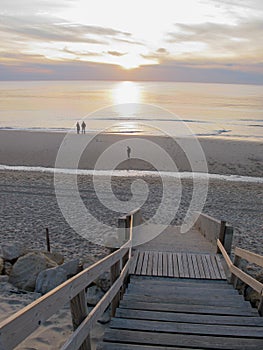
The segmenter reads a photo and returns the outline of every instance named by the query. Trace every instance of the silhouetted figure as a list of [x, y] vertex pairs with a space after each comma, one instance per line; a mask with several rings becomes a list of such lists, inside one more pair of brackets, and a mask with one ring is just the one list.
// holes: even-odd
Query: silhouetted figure
[[80, 125], [78, 121], [76, 125], [77, 133], [78, 135], [80, 132]]
[[128, 145], [127, 147], [127, 153], [128, 159], [130, 159], [131, 149]]
[[83, 132], [85, 135], [85, 131], [86, 125], [84, 121], [83, 121], [81, 125], [82, 130], [82, 134]]

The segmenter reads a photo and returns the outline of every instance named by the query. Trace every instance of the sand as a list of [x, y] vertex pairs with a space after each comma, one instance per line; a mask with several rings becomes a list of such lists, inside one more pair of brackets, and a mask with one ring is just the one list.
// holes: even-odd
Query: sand
[[[71, 151], [80, 149], [83, 145], [84, 151], [77, 166], [81, 169], [93, 169], [99, 156], [113, 145], [119, 142], [119, 146], [111, 153], [111, 163], [102, 165], [108, 168], [116, 161], [122, 157], [124, 161], [118, 167], [126, 170], [128, 166], [133, 169], [143, 169], [152, 170], [153, 166], [141, 160], [147, 160], [149, 152], [153, 151], [151, 147], [147, 142], [153, 142], [159, 145], [172, 159], [174, 164], [158, 163], [158, 170], [174, 170], [173, 165], [175, 164], [179, 171], [203, 170], [203, 164], [199, 167], [198, 163], [200, 160], [195, 153], [196, 149], [196, 145], [192, 139], [185, 139], [156, 136], [105, 134], [99, 134], [95, 135], [91, 134], [81, 135], [70, 134]], [[254, 141], [235, 140], [213, 137], [200, 137], [199, 140], [205, 154], [209, 173], [222, 174], [228, 174], [263, 177], [263, 143]], [[66, 134], [62, 133], [38, 132], [7, 130], [0, 130], [0, 164], [7, 165], [54, 167], [59, 148]], [[126, 160], [126, 146], [132, 143], [134, 137], [138, 138], [144, 142], [142, 148], [140, 144], [132, 146], [132, 158], [137, 158], [136, 160], [131, 159], [129, 166]], [[196, 159], [190, 164], [180, 146], [181, 144], [188, 145], [192, 142], [192, 147], [190, 150]], [[70, 167], [71, 161], [64, 163]]]
[[[52, 174], [40, 172], [29, 172], [1, 170], [0, 175], [0, 213], [0, 243], [19, 241], [34, 249], [45, 249], [45, 228], [49, 227], [52, 250], [60, 251], [67, 260], [77, 258], [84, 260], [91, 255], [99, 257], [107, 254], [108, 250], [98, 244], [100, 239], [117, 231], [117, 220], [121, 213], [110, 210], [100, 202], [94, 190], [92, 176], [79, 176], [78, 181], [82, 199], [90, 213], [106, 226], [104, 230], [99, 226], [92, 226], [91, 237], [95, 238], [88, 241], [76, 233], [65, 220], [58, 205], [55, 194]], [[263, 183], [218, 180], [209, 181], [209, 190], [203, 211], [216, 218], [225, 220], [235, 228], [233, 246], [239, 246], [263, 255], [263, 229], [262, 225], [263, 203]], [[6, 131], [0, 130], [0, 164], [11, 165], [54, 167], [57, 151], [64, 136], [62, 133], [26, 132], [22, 131]], [[209, 138], [201, 138], [200, 141], [204, 149], [208, 163], [209, 172], [217, 174], [230, 174], [263, 177], [263, 161], [262, 143]], [[16, 349], [36, 349], [41, 350], [58, 349], [72, 330], [69, 310], [67, 306], [55, 315]], [[82, 156], [79, 167], [89, 169], [94, 165], [99, 154], [115, 142], [125, 140], [126, 136], [112, 135], [101, 135], [95, 139]], [[0, 321], [38, 297], [34, 294], [16, 294], [4, 289], [0, 294]], [[146, 220], [153, 216], [162, 198], [162, 186], [160, 178], [142, 177], [148, 183], [149, 195], [141, 209]], [[146, 137], [166, 149], [182, 171], [190, 171], [189, 164], [175, 144], [170, 139]], [[181, 225], [192, 194], [192, 181], [186, 179], [182, 180], [183, 194], [180, 206], [171, 223], [175, 225]], [[125, 201], [131, 198], [130, 186], [135, 179], [114, 177], [112, 181], [112, 188], [118, 199]], [[128, 164], [131, 169], [152, 169], [146, 162], [131, 160], [130, 162], [124, 161], [120, 167], [125, 168]], [[103, 331], [103, 327], [98, 326], [93, 333], [93, 350]], [[102, 176], [99, 185], [105, 199], [110, 195]], [[78, 143], [80, 137], [84, 140], [89, 135], [72, 135]], [[69, 176], [65, 174], [65, 185]], [[122, 150], [126, 158], [125, 146]], [[132, 157], [136, 151], [132, 147]], [[87, 227], [91, 228], [87, 220]]]

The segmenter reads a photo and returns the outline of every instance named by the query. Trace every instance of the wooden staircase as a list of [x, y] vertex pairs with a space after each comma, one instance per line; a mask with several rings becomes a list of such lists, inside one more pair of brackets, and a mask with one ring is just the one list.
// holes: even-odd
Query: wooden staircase
[[97, 348], [103, 350], [151, 350], [178, 349], [236, 349], [241, 350], [252, 349], [263, 350], [263, 319], [254, 308], [224, 280], [198, 279], [135, 276], [131, 276], [129, 286], [111, 323], [109, 328], [105, 333], [103, 342]]

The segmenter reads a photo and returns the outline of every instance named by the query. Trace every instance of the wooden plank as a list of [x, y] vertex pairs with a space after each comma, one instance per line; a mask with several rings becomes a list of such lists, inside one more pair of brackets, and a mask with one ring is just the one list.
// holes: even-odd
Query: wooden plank
[[[143, 345], [133, 344], [129, 344], [110, 342], [104, 342], [98, 344], [97, 350], [182, 350], [182, 348], [174, 347], [169, 347], [169, 348], [161, 346], [154, 346]], [[192, 350], [192, 348], [184, 348], [184, 350]]]
[[220, 241], [221, 240], [217, 240], [217, 245], [223, 256], [225, 260], [228, 267], [229, 269], [232, 265], [232, 262], [226, 251], [224, 247]]
[[182, 255], [181, 253], [177, 253], [178, 266], [179, 270], [179, 276], [180, 278], [184, 278], [185, 276], [184, 272], [184, 268], [182, 259]]
[[149, 252], [145, 251], [144, 253], [144, 257], [142, 265], [141, 274], [142, 275], [146, 275], [148, 263]]
[[151, 332], [147, 332], [111, 329], [105, 332], [104, 340], [111, 341], [123, 342], [124, 339], [126, 343], [142, 344], [156, 346], [162, 345], [163, 346], [176, 346], [208, 349], [243, 350], [259, 350], [262, 346], [262, 339], [251, 339], [235, 337], [224, 337], [208, 336], [192, 335]]
[[135, 274], [139, 274], [140, 276], [142, 268], [142, 267], [144, 256], [144, 252], [139, 252], [139, 255], [136, 268]]
[[169, 252], [167, 253], [168, 267], [168, 276], [170, 277], [174, 277], [174, 271], [173, 260], [173, 256], [171, 252]]
[[167, 253], [165, 252], [162, 253], [163, 259], [163, 272], [162, 276], [167, 277], [168, 275], [168, 260]]
[[175, 253], [172, 254], [173, 258], [173, 270], [174, 274], [173, 277], [179, 277], [179, 267], [178, 263], [177, 254]]
[[222, 265], [220, 259], [218, 255], [215, 256], [218, 267], [218, 269], [220, 273], [222, 279], [226, 279], [226, 276]]
[[149, 252], [148, 259], [148, 264], [146, 273], [149, 277], [150, 276], [152, 275], [153, 263], [153, 252]]
[[111, 302], [115, 296], [122, 286], [125, 279], [128, 273], [129, 269], [129, 261], [124, 267], [119, 277], [96, 305], [89, 313], [79, 326], [74, 332], [67, 340], [60, 350], [74, 350], [79, 349], [81, 345], [88, 335], [93, 327]]
[[130, 242], [128, 242], [123, 247], [89, 267], [60, 285], [54, 289], [38, 299], [0, 323], [0, 344], [3, 344], [5, 350], [13, 349], [17, 345], [41, 325], [46, 320], [49, 318], [59, 310], [74, 297], [89, 285], [105, 271], [107, 271], [116, 261], [121, 259], [127, 252], [129, 248], [122, 248], [130, 246]]
[[[70, 304], [72, 319], [73, 326], [73, 330], [75, 331], [88, 314], [88, 310], [87, 305], [85, 289], [76, 296], [71, 300]], [[81, 345], [79, 349], [80, 350], [91, 350], [91, 347], [90, 336], [88, 333], [86, 338]]]
[[243, 300], [243, 296], [239, 294], [237, 290], [231, 289], [221, 289], [219, 290], [207, 288], [205, 286], [202, 288], [195, 288], [191, 286], [185, 286], [179, 285], [181, 286], [174, 285], [169, 287], [160, 285], [159, 284], [155, 285], [151, 284], [152, 285], [145, 284], [145, 286], [140, 285], [136, 285], [131, 283], [129, 286], [129, 293], [133, 293], [137, 294], [144, 293], [147, 287], [147, 294], [152, 295], [168, 295], [175, 294], [178, 296], [183, 295], [181, 296], [201, 295], [209, 296], [213, 295], [217, 297], [232, 298], [232, 299], [239, 298]]
[[135, 274], [137, 263], [139, 255], [139, 254], [138, 250], [137, 252], [135, 252], [131, 260], [130, 269], [129, 273], [131, 274]]
[[240, 279], [256, 291], [260, 294], [262, 295], [263, 291], [263, 284], [258, 281], [238, 268], [236, 266], [232, 265], [230, 269], [231, 272]]
[[201, 278], [201, 276], [198, 265], [197, 258], [195, 254], [191, 254], [192, 264], [193, 262], [193, 267], [195, 278], [199, 278], [197, 279]]
[[196, 278], [194, 270], [194, 267], [192, 259], [192, 255], [190, 254], [186, 254], [188, 263], [189, 271], [189, 277], [192, 278]]
[[263, 318], [258, 316], [253, 317], [241, 316], [233, 316], [215, 315], [211, 314], [209, 315], [197, 314], [193, 314], [159, 311], [153, 311], [130, 309], [125, 309], [119, 308], [116, 313], [116, 317], [123, 318], [137, 319], [152, 320], [165, 321], [176, 322], [189, 323], [210, 324], [219, 325], [217, 324], [226, 325], [238, 325], [246, 327], [247, 326], [261, 327], [263, 331]]
[[128, 293], [124, 295], [123, 300], [132, 302], [137, 301], [155, 303], [170, 303], [183, 304], [196, 305], [225, 306], [250, 309], [251, 307], [249, 302], [244, 301], [243, 297], [238, 298], [238, 296], [230, 298], [218, 297], [211, 298], [211, 295], [196, 295], [192, 294], [190, 298], [188, 294], [185, 297], [181, 295], [177, 296], [178, 295], [171, 295], [169, 298], [169, 294], [163, 295], [149, 295], [146, 288], [145, 295], [141, 294]]
[[254, 253], [247, 250], [236, 247], [234, 251], [234, 254], [246, 260], [251, 263], [253, 263], [261, 267], [263, 267], [263, 256]]
[[211, 263], [212, 263], [215, 275], [215, 279], [221, 279], [221, 276], [218, 266], [216, 259], [217, 258], [213, 255], [211, 255]]
[[263, 328], [250, 326], [243, 327], [232, 325], [220, 325], [198, 324], [186, 323], [163, 321], [149, 320], [129, 319], [119, 318], [115, 318], [110, 322], [110, 327], [121, 330], [123, 329], [139, 331], [145, 331], [165, 333], [188, 334], [206, 335], [213, 336], [235, 337], [246, 338], [246, 337], [253, 338], [261, 338], [263, 343]]
[[219, 306], [221, 307], [199, 305], [179, 304], [178, 305], [170, 303], [154, 303], [134, 301], [131, 305], [130, 301], [122, 300], [120, 303], [120, 307], [123, 308], [143, 310], [148, 310], [161, 311], [186, 313], [201, 314], [226, 315], [256, 316], [258, 316], [257, 310], [247, 307], [246, 309], [242, 308]]
[[204, 255], [205, 259], [206, 259], [210, 275], [211, 280], [212, 279], [216, 279], [216, 277], [212, 262], [211, 261], [211, 255]]
[[201, 259], [203, 268], [204, 269], [205, 277], [205, 278], [210, 279], [211, 279], [210, 271], [208, 265], [207, 261], [204, 255], [201, 255]]
[[152, 271], [153, 276], [157, 276], [158, 274], [158, 252], [153, 252], [153, 273]]
[[189, 270], [188, 261], [186, 253], [183, 253], [181, 254], [182, 258], [184, 272], [184, 276], [185, 278], [189, 278], [190, 277]]
[[158, 255], [158, 276], [163, 276], [163, 257], [161, 252], [159, 252]]
[[197, 263], [198, 263], [198, 267], [200, 275], [201, 280], [202, 279], [206, 278], [206, 276], [202, 261], [202, 256], [200, 255], [196, 255]]

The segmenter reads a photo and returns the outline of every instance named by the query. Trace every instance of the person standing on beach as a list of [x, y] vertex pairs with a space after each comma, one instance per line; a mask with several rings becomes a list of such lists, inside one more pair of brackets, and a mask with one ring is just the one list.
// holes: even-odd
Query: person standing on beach
[[76, 125], [77, 133], [78, 135], [80, 132], [80, 125], [78, 121]]
[[85, 133], [86, 123], [83, 121], [81, 125], [82, 129], [82, 133], [86, 134]]
[[127, 147], [127, 153], [128, 159], [130, 159], [131, 149], [128, 145]]

